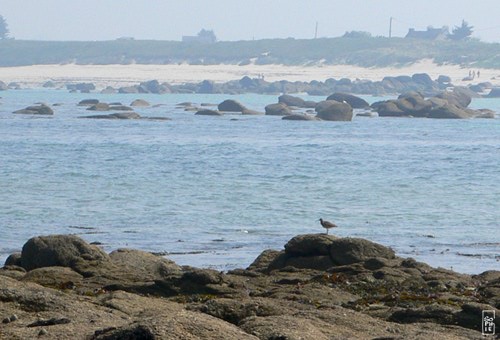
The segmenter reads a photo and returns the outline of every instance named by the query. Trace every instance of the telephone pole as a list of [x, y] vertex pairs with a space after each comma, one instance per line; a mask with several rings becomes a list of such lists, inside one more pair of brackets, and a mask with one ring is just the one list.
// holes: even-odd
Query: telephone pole
[[389, 33], [389, 38], [393, 37], [392, 36], [392, 25], [393, 17], [390, 17]]

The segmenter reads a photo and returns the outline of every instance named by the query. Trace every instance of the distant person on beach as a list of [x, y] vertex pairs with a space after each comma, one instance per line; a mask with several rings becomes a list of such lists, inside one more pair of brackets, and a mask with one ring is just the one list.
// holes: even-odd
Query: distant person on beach
[[474, 71], [476, 70], [472, 71], [472, 78], [473, 80], [476, 76], [476, 72]]
[[478, 70], [477, 73], [477, 78], [481, 77], [480, 76], [480, 70]]

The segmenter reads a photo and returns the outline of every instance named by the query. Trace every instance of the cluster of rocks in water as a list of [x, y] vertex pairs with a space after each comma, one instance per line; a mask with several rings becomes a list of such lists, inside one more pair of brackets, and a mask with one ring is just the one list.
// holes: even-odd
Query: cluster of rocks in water
[[180, 266], [165, 258], [134, 249], [118, 249], [109, 254], [73, 235], [58, 235], [35, 237], [26, 242], [21, 253], [12, 254], [0, 271], [0, 317], [3, 321], [0, 336], [11, 339], [33, 338], [44, 335], [60, 339], [344, 339], [481, 339], [482, 310], [497, 310], [500, 306], [500, 271], [488, 271], [478, 275], [465, 275], [441, 268], [435, 268], [410, 258], [400, 258], [389, 248], [361, 238], [339, 238], [332, 235], [308, 234], [293, 237], [281, 251], [265, 250], [247, 269], [236, 269], [225, 273], [214, 270]]
[[[250, 109], [238, 101], [231, 99], [226, 100], [217, 105], [217, 109], [204, 107], [213, 104], [203, 104], [199, 107], [188, 102], [178, 104], [177, 108], [195, 112], [196, 115], [205, 115], [220, 116], [226, 113], [248, 115], [267, 114], [265, 115], [283, 116], [283, 120], [308, 120], [351, 121], [354, 116], [367, 116], [371, 117], [377, 114], [381, 117], [415, 117], [456, 119], [479, 118], [495, 118], [495, 114], [492, 110], [484, 109], [475, 110], [468, 107], [473, 97], [478, 96], [471, 88], [463, 87], [457, 87], [441, 90], [440, 86], [446, 79], [434, 82], [426, 75], [419, 74], [409, 78], [413, 83], [406, 82], [407, 86], [395, 86], [393, 90], [408, 89], [414, 89], [400, 95], [398, 98], [374, 103], [371, 105], [363, 99], [352, 94], [344, 92], [336, 92], [330, 95], [323, 101], [317, 102], [305, 100], [299, 97], [286, 94], [279, 96], [278, 103], [266, 105], [263, 112]], [[143, 118], [137, 113], [133, 111], [133, 107], [146, 107], [150, 104], [143, 100], [136, 100], [128, 106], [117, 103], [103, 103], [96, 99], [89, 99], [79, 102], [79, 106], [88, 106], [89, 111], [119, 111], [111, 114], [86, 116], [81, 118], [112, 119], [147, 119], [168, 120], [168, 118], [156, 117]], [[19, 114], [54, 115], [53, 109], [45, 104], [38, 104], [13, 112]], [[168, 87], [155, 81], [149, 81], [137, 86], [142, 90], [137, 93], [166, 93]], [[425, 86], [418, 86], [414, 84], [428, 84]], [[434, 93], [431, 97], [425, 93]], [[247, 83], [243, 78], [240, 82]]]
[[[435, 96], [427, 99], [417, 92], [411, 92], [400, 95], [397, 99], [373, 103], [371, 106], [363, 99], [350, 94], [340, 93], [335, 93], [327, 97], [325, 101], [315, 102], [306, 100], [286, 94], [279, 96], [277, 104], [270, 104], [265, 107], [265, 113], [249, 109], [237, 101], [232, 99], [225, 100], [218, 105], [204, 104], [200, 106], [217, 106], [217, 109], [202, 108], [195, 106], [190, 102], [179, 103], [177, 107], [186, 111], [194, 111], [196, 115], [202, 115], [221, 116], [225, 113], [248, 115], [256, 115], [263, 114], [275, 116], [283, 116], [283, 120], [306, 120], [351, 121], [355, 115], [353, 109], [360, 109], [356, 115], [361, 116], [373, 116], [376, 111], [380, 117], [418, 117], [455, 119], [478, 118], [495, 118], [495, 112], [487, 109], [476, 110], [468, 108], [471, 98], [467, 90], [455, 87], [453, 91], [442, 92]], [[133, 111], [133, 107], [149, 107], [149, 103], [141, 99], [135, 100], [128, 106], [117, 103], [103, 103], [96, 99], [89, 99], [80, 101], [79, 106], [87, 106], [87, 110], [94, 111], [120, 111], [115, 113], [83, 116], [80, 118], [109, 119], [145, 119], [170, 120], [165, 117], [151, 117], [143, 118], [137, 113]], [[18, 114], [30, 114], [53, 115], [53, 110], [45, 104], [39, 104], [15, 111]]]
[[[351, 121], [355, 115], [353, 109], [358, 109], [357, 116], [374, 116], [374, 111], [381, 117], [415, 117], [461, 119], [474, 118], [495, 118], [495, 112], [487, 109], [476, 110], [468, 108], [472, 99], [467, 89], [454, 87], [453, 91], [444, 91], [430, 98], [425, 98], [421, 93], [413, 91], [400, 95], [397, 99], [378, 102], [371, 105], [362, 98], [346, 93], [335, 93], [329, 96], [323, 101], [317, 102], [304, 100], [304, 99], [286, 94], [279, 96], [278, 103], [266, 105], [265, 110], [266, 115], [283, 116], [283, 120], [304, 120]], [[228, 99], [218, 105], [218, 110], [193, 108], [198, 115], [222, 115], [226, 112], [245, 114], [264, 114], [260, 112], [248, 109], [240, 103], [234, 100]], [[182, 103], [187, 106], [187, 110], [194, 110], [190, 103]]]
[[[150, 105], [147, 101], [140, 99], [135, 100], [129, 105], [131, 106], [124, 105], [118, 102], [114, 103], [109, 103], [101, 102], [97, 99], [86, 99], [79, 102], [77, 106], [87, 107], [87, 111], [97, 111], [101, 112], [106, 111], [119, 111], [108, 114], [104, 114], [80, 116], [79, 118], [100, 119], [130, 119], [153, 120], [170, 120], [170, 118], [164, 117], [143, 117], [139, 114], [133, 111], [135, 107], [149, 107]], [[54, 112], [52, 108], [46, 104], [42, 103], [38, 103], [38, 104], [26, 107], [26, 108], [14, 111], [13, 114], [49, 115], [54, 115]]]

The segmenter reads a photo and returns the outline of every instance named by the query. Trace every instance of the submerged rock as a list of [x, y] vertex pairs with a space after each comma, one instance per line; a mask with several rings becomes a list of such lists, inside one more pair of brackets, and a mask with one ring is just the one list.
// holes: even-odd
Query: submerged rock
[[150, 103], [142, 99], [137, 99], [132, 102], [131, 102], [130, 106], [133, 107], [146, 107], [150, 106]]
[[78, 118], [98, 119], [122, 119], [120, 120], [129, 119], [140, 119], [141, 117], [140, 115], [134, 112], [125, 112], [121, 113], [115, 113], [103, 115], [82, 116]]
[[53, 115], [54, 111], [48, 105], [44, 104], [39, 104], [41, 105], [37, 105], [29, 106], [24, 109], [18, 110], [13, 112], [13, 113], [18, 114], [23, 114], [44, 115]]
[[293, 114], [285, 116], [281, 119], [286, 120], [305, 121], [315, 121], [320, 120], [320, 119], [312, 115], [304, 114]]
[[195, 115], [200, 115], [217, 116], [221, 116], [224, 114], [220, 112], [215, 110], [205, 109], [201, 109], [196, 112]]
[[242, 115], [265, 115], [263, 114], [265, 113], [261, 112], [254, 110], [249, 109], [245, 109], [242, 111]]
[[103, 103], [99, 102], [87, 108], [87, 110], [94, 111], [106, 111], [110, 110], [110, 105], [106, 103]]
[[99, 103], [99, 100], [97, 99], [85, 99], [83, 100], [82, 100], [76, 105], [81, 106], [91, 106], [95, 105]]

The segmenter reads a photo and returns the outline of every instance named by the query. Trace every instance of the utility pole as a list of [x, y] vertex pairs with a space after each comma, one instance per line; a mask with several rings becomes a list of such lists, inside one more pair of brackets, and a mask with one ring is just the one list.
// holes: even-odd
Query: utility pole
[[389, 33], [389, 38], [393, 37], [392, 36], [392, 25], [393, 17], [390, 17]]
[[316, 22], [315, 31], [314, 39], [317, 39], [318, 27], [318, 22]]

